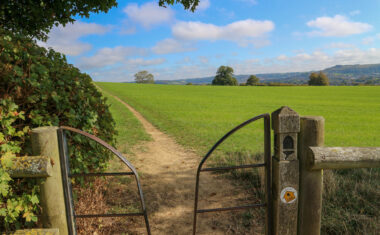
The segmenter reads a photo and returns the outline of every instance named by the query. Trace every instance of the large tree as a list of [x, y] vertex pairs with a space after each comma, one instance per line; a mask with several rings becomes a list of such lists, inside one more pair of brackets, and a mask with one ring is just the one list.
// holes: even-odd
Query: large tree
[[[57, 26], [61, 23], [64, 27], [67, 23], [72, 23], [76, 20], [74, 18], [78, 16], [88, 18], [91, 13], [95, 13], [106, 12], [113, 7], [117, 6], [117, 0], [31, 0], [0, 0], [0, 27], [7, 30], [18, 33], [41, 40], [46, 40], [49, 32], [54, 25]], [[176, 3], [180, 3], [187, 9], [194, 11], [199, 3], [199, 0], [159, 0], [158, 3], [161, 6], [172, 5]]]
[[308, 84], [311, 86], [328, 86], [329, 84], [329, 80], [327, 76], [323, 72], [319, 72], [319, 73], [314, 72], [310, 74]]
[[154, 83], [154, 76], [152, 74], [145, 70], [141, 71], [140, 71], [134, 75], [135, 77], [135, 82], [138, 83]]
[[258, 84], [260, 80], [254, 75], [250, 75], [246, 82], [246, 85], [249, 86], [254, 86]]
[[228, 66], [220, 66], [217, 71], [216, 75], [212, 82], [212, 85], [227, 85], [234, 86], [238, 85], [238, 83], [235, 77], [233, 77], [233, 72], [234, 72], [233, 68], [232, 68]]

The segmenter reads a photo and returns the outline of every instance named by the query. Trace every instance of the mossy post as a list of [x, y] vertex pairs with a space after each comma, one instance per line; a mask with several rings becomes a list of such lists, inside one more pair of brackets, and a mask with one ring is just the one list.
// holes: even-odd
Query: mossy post
[[45, 228], [58, 228], [60, 234], [68, 234], [68, 229], [66, 217], [65, 203], [64, 196], [60, 162], [59, 147], [58, 142], [57, 127], [41, 127], [31, 130], [31, 137], [33, 154], [50, 157], [52, 164], [52, 173], [51, 177], [47, 177], [45, 181], [41, 186], [41, 192], [40, 197], [41, 201], [41, 205], [43, 209], [42, 214], [42, 223]]
[[300, 119], [301, 129], [300, 127], [298, 156], [300, 163], [300, 187], [298, 223], [298, 234], [316, 235], [320, 235], [322, 202], [323, 176], [323, 170], [311, 170], [309, 164], [308, 157], [309, 147], [323, 146], [324, 142], [324, 118], [319, 116], [305, 116]]
[[298, 201], [299, 169], [299, 162], [297, 158], [297, 136], [300, 129], [300, 118], [298, 113], [288, 107], [284, 106], [272, 113], [272, 127], [274, 131], [274, 145], [275, 155], [273, 159], [272, 169], [273, 205], [272, 203], [273, 213], [273, 235], [297, 235]]

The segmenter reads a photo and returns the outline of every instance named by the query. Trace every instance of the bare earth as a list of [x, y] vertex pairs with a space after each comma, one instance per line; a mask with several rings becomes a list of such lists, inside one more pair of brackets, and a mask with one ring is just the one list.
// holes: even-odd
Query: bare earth
[[[201, 157], [179, 145], [170, 137], [156, 128], [131, 106], [114, 96], [119, 101], [125, 105], [138, 119], [142, 124], [146, 132], [151, 135], [153, 140], [133, 150], [133, 164], [138, 169], [141, 179], [142, 186], [147, 207], [152, 234], [192, 234], [193, 213], [196, 170], [201, 159]], [[201, 173], [199, 209], [225, 207], [249, 204], [254, 203], [244, 189], [224, 177], [208, 173]], [[249, 227], [242, 226], [241, 219], [242, 216], [232, 211], [216, 213], [198, 214], [198, 219], [197, 234], [255, 234], [262, 230], [262, 226], [254, 224]], [[138, 226], [134, 233], [141, 234], [145, 233], [144, 227]]]

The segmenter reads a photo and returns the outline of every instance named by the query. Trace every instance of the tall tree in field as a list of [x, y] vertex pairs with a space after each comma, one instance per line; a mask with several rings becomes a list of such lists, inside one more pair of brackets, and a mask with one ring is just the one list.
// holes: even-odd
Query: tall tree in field
[[145, 70], [141, 71], [140, 71], [134, 75], [135, 77], [135, 82], [138, 83], [148, 83], [153, 84], [154, 82], [154, 76], [152, 74]]
[[258, 84], [260, 80], [254, 75], [250, 75], [246, 82], [246, 85], [249, 86], [254, 86]]
[[228, 66], [220, 66], [217, 71], [216, 75], [212, 82], [212, 85], [225, 85], [234, 86], [238, 85], [237, 79], [233, 77], [233, 72], [234, 72], [233, 68], [232, 68]]
[[314, 72], [310, 74], [308, 84], [311, 86], [328, 86], [329, 84], [329, 80], [327, 76], [323, 72], [319, 72], [319, 73]]
[[[67, 23], [73, 23], [77, 16], [89, 18], [90, 13], [97, 13], [106, 12], [113, 7], [117, 6], [117, 0], [37, 0], [0, 0], [0, 27], [11, 32], [18, 33], [41, 40], [46, 40], [49, 32], [54, 25], [57, 26], [61, 23], [64, 27]], [[173, 5], [173, 4], [178, 3], [182, 4], [185, 8], [194, 11], [199, 3], [199, 0], [158, 0], [159, 6]]]

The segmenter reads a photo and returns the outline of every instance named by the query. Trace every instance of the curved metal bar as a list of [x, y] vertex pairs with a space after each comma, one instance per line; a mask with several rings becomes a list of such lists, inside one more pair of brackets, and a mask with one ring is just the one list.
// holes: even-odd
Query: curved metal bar
[[66, 126], [60, 126], [60, 128], [66, 130], [77, 133], [81, 135], [85, 136], [90, 139], [91, 139], [105, 147], [112, 152], [129, 167], [129, 168], [137, 177], [137, 172], [136, 170], [130, 162], [122, 156], [122, 154], [113, 147], [101, 139], [93, 135], [78, 129]]
[[134, 167], [127, 159], [122, 156], [122, 154], [113, 147], [104, 141], [97, 137], [93, 135], [78, 129], [66, 126], [60, 126], [59, 128], [63, 130], [67, 130], [81, 135], [86, 137], [96, 142], [109, 150], [119, 158], [120, 160], [124, 162], [133, 173], [135, 177], [140, 197], [140, 201], [146, 225], [148, 235], [150, 235], [151, 234], [150, 229], [144, 198], [139, 178], [137, 171]]
[[202, 167], [204, 163], [208, 158], [220, 144], [224, 142], [227, 138], [238, 130], [247, 125], [255, 121], [265, 117], [269, 118], [271, 116], [267, 113], [257, 116], [252, 118], [240, 124], [231, 130], [215, 143], [214, 145], [205, 156], [202, 160], [200, 164], [199, 163], [198, 172], [199, 172]]
[[[263, 118], [266, 120], [270, 120], [270, 114], [266, 113], [258, 116], [256, 116], [240, 124], [232, 129], [216, 142], [201, 161], [198, 167], [197, 172], [196, 178], [195, 195], [194, 209], [193, 228], [193, 235], [197, 234], [196, 233], [197, 214], [198, 212], [198, 201], [199, 185], [199, 181], [200, 173], [202, 170], [202, 166], [218, 146], [224, 142], [227, 138], [240, 129], [253, 122]], [[263, 124], [267, 126], [267, 121]], [[270, 152], [270, 148], [269, 146], [269, 150]], [[266, 135], [265, 138], [267, 137]], [[269, 140], [270, 142], [270, 137]]]

